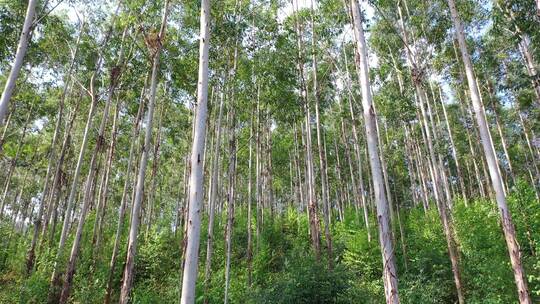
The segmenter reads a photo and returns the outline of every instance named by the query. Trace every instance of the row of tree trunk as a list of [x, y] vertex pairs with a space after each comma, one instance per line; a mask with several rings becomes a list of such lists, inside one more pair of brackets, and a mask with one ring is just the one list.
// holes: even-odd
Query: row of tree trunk
[[[337, 138], [334, 143], [337, 165], [335, 169], [338, 180], [348, 175], [350, 182], [340, 186], [333, 199], [330, 192], [324, 124], [320, 109], [318, 74], [318, 46], [316, 34], [315, 4], [312, 0], [310, 13], [311, 41], [311, 88], [305, 65], [307, 59], [303, 26], [298, 17], [298, 2], [293, 1], [297, 49], [297, 67], [304, 117], [301, 125], [294, 124], [294, 149], [291, 153], [290, 173], [293, 196], [307, 212], [309, 219], [309, 233], [316, 258], [321, 259], [321, 238], [320, 207], [322, 212], [328, 268], [333, 269], [331, 226], [333, 210], [337, 209], [338, 217], [343, 221], [345, 204], [352, 201], [357, 211], [357, 220], [363, 219], [370, 240], [370, 197], [377, 224], [382, 257], [383, 279], [387, 303], [399, 303], [394, 231], [396, 214], [404, 254], [404, 235], [399, 216], [399, 202], [392, 202], [391, 179], [383, 154], [385, 146], [371, 92], [368, 52], [359, 2], [354, 0], [347, 4], [354, 32], [356, 77], [361, 89], [363, 120], [367, 150], [362, 152], [359, 133], [360, 121], [355, 117], [354, 98], [346, 52], [344, 56], [348, 101], [352, 140], [342, 119], [340, 140], [350, 172], [343, 172]], [[461, 110], [465, 117], [477, 119], [472, 131], [466, 127], [468, 146], [472, 155], [477, 152], [472, 140], [477, 137], [482, 141], [483, 158], [464, 162], [458, 155], [440, 87], [436, 90], [429, 84], [413, 48], [415, 41], [410, 41], [402, 6], [408, 11], [405, 0], [398, 4], [399, 24], [409, 69], [415, 88], [420, 135], [412, 126], [405, 125], [406, 162], [410, 173], [411, 196], [415, 204], [422, 204], [426, 212], [430, 207], [430, 195], [434, 198], [447, 242], [459, 303], [465, 303], [461, 279], [458, 253], [450, 211], [457, 192], [466, 202], [475, 189], [466, 189], [464, 178], [475, 179], [481, 196], [494, 196], [498, 207], [519, 297], [520, 303], [531, 303], [512, 220], [506, 201], [509, 180], [515, 179], [505, 137], [497, 115], [497, 106], [490, 95], [496, 128], [509, 172], [506, 180], [496, 154], [489, 121], [466, 43], [462, 25], [453, 0], [448, 0], [457, 42], [456, 53], [462, 63], [469, 90], [468, 95], [462, 98]], [[52, 272], [49, 302], [68, 303], [86, 218], [90, 208], [96, 208], [98, 215], [93, 231], [92, 244], [99, 248], [117, 139], [119, 113], [123, 104], [118, 99], [114, 108], [109, 146], [104, 141], [113, 102], [125, 62], [123, 42], [116, 63], [111, 72], [106, 98], [82, 193], [78, 193], [80, 177], [97, 112], [99, 97], [94, 84], [99, 72], [93, 73], [86, 92], [91, 100], [82, 140], [67, 197], [64, 201], [60, 239]], [[138, 113], [133, 122], [131, 138], [139, 138], [142, 116], [146, 109], [142, 147], [138, 153], [136, 140], [131, 143], [120, 207], [104, 303], [110, 303], [115, 269], [118, 261], [125, 215], [129, 205], [130, 174], [135, 169], [127, 252], [123, 273], [120, 303], [129, 303], [133, 281], [147, 165], [152, 147], [154, 113], [159, 74], [159, 61], [171, 4], [166, 0], [159, 35], [150, 38], [151, 75], [143, 87]], [[205, 167], [205, 147], [207, 135], [207, 120], [210, 0], [203, 0], [201, 5], [199, 73], [196, 104], [193, 123], [193, 144], [184, 178], [188, 201], [181, 216], [186, 220], [175, 220], [175, 230], [185, 222], [181, 303], [193, 303], [195, 299]], [[218, 116], [215, 126], [208, 200], [209, 217], [205, 277], [206, 289], [210, 284], [215, 213], [221, 211], [220, 189], [220, 160], [224, 102], [228, 98], [228, 128], [229, 144], [226, 239], [225, 304], [228, 300], [237, 179], [237, 152], [238, 146], [234, 84], [238, 45], [236, 41], [232, 71], [221, 89]], [[33, 272], [41, 231], [41, 243], [45, 241], [49, 225], [56, 226], [66, 166], [65, 160], [81, 97], [72, 107], [72, 113], [66, 121], [63, 142], [56, 151], [66, 110], [65, 99], [74, 92], [75, 80], [71, 78], [76, 68], [78, 41], [65, 79], [49, 155], [49, 160], [26, 261], [27, 273]], [[264, 209], [275, 210], [272, 181], [272, 126], [271, 115], [260, 104], [257, 90], [257, 105], [250, 123], [247, 219], [252, 218], [252, 149], [255, 140], [255, 167], [256, 235], [258, 240], [264, 219]], [[37, 1], [30, 0], [14, 63], [0, 101], [0, 122], [3, 123], [28, 44]], [[11, 180], [31, 117], [30, 109], [16, 153], [8, 169], [0, 209], [0, 218], [4, 211]], [[460, 185], [455, 186], [450, 183], [451, 170], [435, 147], [446, 135]], [[537, 74], [527, 38], [516, 25], [515, 31], [520, 37], [519, 47], [530, 76], [537, 80]], [[525, 121], [518, 110], [521, 125], [535, 173], [528, 171], [532, 181], [538, 180], [537, 154], [532, 147]], [[155, 193], [161, 126], [161, 118], [154, 147], [151, 193]], [[248, 219], [248, 284], [251, 284], [251, 267], [253, 251], [252, 223]], [[78, 219], [67, 266], [62, 265], [69, 231]], [[106, 47], [122, 4], [121, 0], [101, 44]], [[155, 209], [150, 197], [147, 212], [148, 232]], [[370, 178], [365, 182], [363, 174], [363, 159], [369, 162]], [[540, 83], [533, 81], [532, 85], [540, 101]], [[95, 70], [100, 71], [104, 59], [102, 54], [97, 61]], [[82, 196], [80, 210], [76, 216], [77, 195]], [[11, 112], [5, 124], [4, 135], [11, 120]], [[313, 127], [316, 133], [316, 146], [312, 141]], [[97, 188], [97, 206], [92, 206]], [[126, 27], [123, 33], [123, 41], [130, 30]], [[99, 174], [102, 161], [105, 171]], [[15, 223], [21, 210], [14, 214]]]

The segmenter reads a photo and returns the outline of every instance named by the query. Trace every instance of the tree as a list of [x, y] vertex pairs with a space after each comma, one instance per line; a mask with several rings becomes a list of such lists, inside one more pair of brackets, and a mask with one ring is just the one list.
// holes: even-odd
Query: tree
[[7, 80], [0, 99], [0, 125], [4, 125], [4, 119], [8, 110], [8, 106], [16, 84], [16, 81], [19, 75], [27, 49], [30, 38], [34, 20], [35, 11], [38, 0], [29, 0], [23, 26], [14, 60]]
[[201, 217], [200, 211], [203, 197], [203, 173], [202, 160], [204, 156], [204, 148], [206, 125], [207, 109], [208, 87], [208, 65], [209, 55], [210, 23], [210, 0], [202, 0], [200, 18], [199, 70], [197, 88], [197, 97], [196, 114], [194, 122], [194, 133], [191, 157], [191, 165], [189, 202], [187, 224], [187, 244], [185, 256], [186, 259], [183, 273], [181, 299], [181, 304], [190, 304], [195, 302], [195, 286], [197, 278], [198, 259], [200, 235]]
[[511, 262], [518, 293], [520, 303], [532, 303], [528, 293], [527, 282], [521, 261], [521, 257], [518, 242], [517, 244], [516, 234], [510, 212], [508, 208], [495, 154], [492, 148], [492, 141], [489, 129], [486, 120], [485, 111], [482, 104], [473, 69], [460, 18], [458, 14], [454, 0], [448, 0], [455, 33], [457, 37], [466, 75], [473, 107], [475, 113], [477, 125], [479, 130], [483, 148], [487, 161], [490, 176], [501, 218], [503, 230]]
[[356, 0], [351, 0], [354, 33], [356, 42], [357, 62], [359, 73], [359, 79], [362, 92], [362, 97], [363, 115], [365, 122], [366, 137], [374, 191], [376, 204], [378, 228], [379, 228], [379, 240], [381, 249], [383, 264], [383, 280], [385, 288], [386, 303], [399, 303], [397, 273], [396, 265], [392, 240], [392, 234], [389, 221], [389, 208], [385, 193], [381, 165], [378, 148], [378, 134], [376, 126], [376, 117], [372, 102], [372, 98], [370, 85], [368, 59], [361, 14], [359, 5]]
[[150, 96], [149, 94], [144, 140], [135, 188], [135, 195], [131, 212], [131, 221], [125, 266], [123, 277], [123, 281], [119, 303], [129, 303], [134, 274], [135, 259], [137, 254], [138, 232], [140, 220], [140, 212], [143, 199], [143, 192], [148, 156], [151, 147], [152, 129], [154, 114], [156, 94], [159, 70], [160, 55], [165, 39], [165, 34], [168, 16], [170, 8], [170, 1], [166, 0], [164, 6], [159, 33], [155, 36], [151, 34], [146, 38], [152, 60], [152, 72], [150, 80]]

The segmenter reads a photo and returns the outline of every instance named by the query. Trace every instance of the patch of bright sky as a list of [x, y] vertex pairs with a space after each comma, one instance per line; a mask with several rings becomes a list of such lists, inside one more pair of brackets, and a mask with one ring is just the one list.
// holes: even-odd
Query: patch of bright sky
[[61, 2], [52, 14], [59, 15], [65, 14], [68, 18], [70, 23], [75, 24], [79, 22], [79, 18], [81, 18], [84, 13], [84, 6], [83, 8], [77, 7], [70, 3], [69, 2], [60, 0]]

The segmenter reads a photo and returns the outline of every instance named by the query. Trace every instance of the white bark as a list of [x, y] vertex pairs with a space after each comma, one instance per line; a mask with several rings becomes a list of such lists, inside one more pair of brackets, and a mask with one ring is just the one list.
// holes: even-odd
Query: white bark
[[155, 101], [159, 69], [159, 64], [160, 54], [165, 36], [166, 27], [169, 10], [169, 0], [165, 2], [160, 31], [157, 37], [157, 48], [154, 50], [150, 50], [153, 54], [153, 61], [147, 117], [146, 124], [145, 136], [135, 189], [135, 197], [133, 202], [131, 223], [130, 227], [125, 268], [123, 276], [123, 281], [119, 303], [129, 303], [130, 293], [133, 280], [133, 271], [135, 264], [135, 258], [137, 253], [138, 230], [140, 222], [139, 214], [142, 204], [144, 183], [149, 151], [151, 144], [153, 120], [155, 105]]
[[[78, 182], [83, 162], [85, 152], [88, 142], [93, 123], [93, 118], [97, 103], [97, 98], [93, 95], [83, 137], [75, 170], [73, 176], [72, 182], [65, 210], [65, 214], [58, 249], [51, 276], [51, 282], [53, 289], [50, 293], [50, 296], [54, 298], [56, 292], [54, 289], [58, 283], [58, 264], [63, 254], [63, 252], [67, 238], [73, 206], [78, 187]], [[95, 73], [91, 80], [91, 90], [93, 90], [93, 82], [95, 77]]]
[[197, 95], [197, 112], [194, 124], [195, 130], [193, 141], [191, 156], [191, 165], [189, 207], [187, 226], [187, 242], [181, 296], [181, 304], [192, 304], [195, 300], [195, 288], [197, 276], [200, 234], [201, 218], [200, 210], [203, 197], [203, 173], [202, 160], [204, 153], [204, 139], [206, 128], [208, 85], [208, 64], [209, 54], [210, 0], [202, 0], [200, 22], [200, 44], [198, 82]]
[[148, 79], [147, 75], [144, 87], [141, 91], [141, 96], [138, 111], [134, 121], [131, 133], [131, 137], [132, 141], [130, 147], [127, 163], [127, 167], [125, 173], [125, 177], [118, 215], [118, 219], [113, 248], [109, 265], [109, 271], [104, 300], [104, 304], [109, 304], [112, 291], [112, 286], [115, 268], [119, 252], [119, 248], [121, 240], [125, 214], [127, 205], [128, 195], [128, 191], [131, 184], [131, 174], [133, 165], [133, 161], [135, 157], [135, 148], [138, 142], [141, 118], [143, 113], [146, 89]]
[[331, 210], [329, 202], [328, 187], [328, 182], [325, 173], [327, 170], [327, 162], [324, 154], [323, 139], [323, 130], [321, 130], [321, 123], [319, 107], [319, 93], [317, 75], [318, 66], [316, 53], [317, 51], [316, 38], [317, 40], [314, 18], [315, 11], [314, 8], [314, 0], [311, 0], [311, 6], [310, 17], [312, 32], [311, 42], [312, 50], [312, 76], [313, 90], [315, 113], [316, 131], [319, 162], [319, 172], [321, 184], [321, 196], [323, 211], [323, 218], [325, 234], [325, 238], [327, 249], [329, 269], [332, 269], [332, 241], [330, 229], [330, 218]]
[[220, 163], [220, 157], [219, 153], [221, 145], [221, 122], [223, 114], [224, 92], [225, 88], [223, 88], [220, 97], [220, 101], [218, 119], [216, 123], [216, 129], [212, 168], [211, 171], [211, 178], [208, 213], [209, 212], [207, 244], [207, 251], [205, 269], [205, 289], [209, 287], [211, 268], [211, 264], [213, 252], [213, 235], [216, 203], [218, 200], [218, 179]]
[[497, 161], [492, 147], [492, 143], [489, 129], [487, 124], [484, 110], [481, 102], [478, 88], [475, 79], [474, 71], [466, 43], [462, 25], [458, 14], [454, 0], [448, 0], [448, 2], [464, 65], [472, 102], [475, 113], [483, 148], [487, 161], [492, 184], [495, 191], [496, 199], [501, 216], [503, 228], [513, 270], [519, 298], [520, 304], [528, 304], [532, 303], [528, 293], [527, 281], [525, 275], [521, 262], [519, 247], [515, 234], [515, 230], [507, 204], [502, 183], [497, 166]]
[[0, 99], [0, 126], [3, 125], [4, 119], [8, 109], [8, 105], [14, 90], [18, 76], [20, 72], [27, 49], [31, 34], [33, 19], [34, 21], [35, 10], [38, 0], [29, 0], [26, 13], [25, 19], [13, 64]]
[[366, 137], [373, 183], [373, 188], [375, 195], [377, 218], [379, 230], [379, 238], [381, 249], [383, 264], [383, 278], [385, 289], [386, 302], [393, 304], [399, 303], [398, 290], [397, 272], [389, 220], [389, 208], [385, 193], [383, 177], [378, 148], [378, 134], [376, 128], [376, 119], [373, 107], [370, 86], [369, 71], [367, 53], [367, 47], [363, 31], [360, 8], [357, 0], [351, 0], [353, 19], [354, 32], [356, 39], [356, 45], [359, 60], [360, 82], [362, 93], [362, 102], [366, 133]]

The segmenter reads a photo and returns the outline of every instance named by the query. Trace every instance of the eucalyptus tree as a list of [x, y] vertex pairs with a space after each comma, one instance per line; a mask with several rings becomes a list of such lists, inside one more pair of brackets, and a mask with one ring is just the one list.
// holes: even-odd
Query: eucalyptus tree
[[202, 0], [200, 15], [199, 64], [197, 91], [197, 97], [196, 114], [194, 122], [194, 132], [191, 159], [190, 187], [187, 226], [187, 243], [185, 257], [185, 265], [183, 270], [181, 300], [181, 304], [191, 304], [195, 302], [195, 288], [197, 275], [200, 235], [201, 217], [200, 213], [203, 196], [203, 173], [202, 160], [204, 156], [204, 148], [206, 129], [207, 106], [208, 90], [208, 69], [210, 38], [210, 0]]
[[222, 130], [222, 122], [224, 103], [224, 88], [221, 88], [218, 115], [216, 124], [214, 148], [211, 169], [210, 192], [208, 198], [208, 225], [205, 270], [205, 275], [204, 279], [205, 285], [205, 289], [208, 290], [211, 276], [211, 266], [213, 251], [213, 243], [215, 223], [214, 224], [216, 206], [219, 199], [218, 196], [218, 177], [220, 169], [220, 157]]
[[311, 130], [311, 107], [309, 97], [309, 92], [307, 82], [307, 73], [304, 68], [305, 60], [305, 52], [303, 40], [303, 27], [298, 14], [298, 1], [292, 1], [293, 10], [295, 14], [294, 19], [294, 26], [296, 35], [297, 47], [297, 62], [298, 76], [300, 80], [301, 99], [305, 114], [305, 126], [306, 174], [307, 208], [310, 224], [310, 235], [314, 251], [318, 260], [320, 257], [320, 226], [318, 214], [317, 194], [315, 188], [315, 174], [313, 160], [313, 154]]
[[16, 150], [15, 155], [11, 158], [9, 168], [7, 172], [7, 175], [5, 179], [4, 184], [2, 195], [0, 199], [0, 218], [2, 218], [4, 214], [5, 209], [12, 180], [13, 175], [16, 168], [16, 165], [19, 160], [19, 155], [20, 157], [22, 147], [25, 142], [25, 138], [27, 135], [30, 128], [30, 124], [34, 108], [34, 105], [31, 105], [25, 120], [23, 127], [17, 146]]
[[[425, 91], [423, 86], [425, 81], [424, 76], [425, 70], [412, 50], [414, 43], [410, 44], [408, 32], [406, 28], [401, 6], [399, 3], [397, 9], [399, 17], [399, 24], [401, 29], [406, 55], [407, 61], [411, 74], [411, 78], [415, 88], [417, 101], [421, 114], [420, 119], [422, 128], [425, 134], [430, 161], [430, 173], [432, 178], [435, 198], [443, 226], [444, 232], [447, 242], [448, 250], [452, 266], [459, 303], [464, 303], [464, 298], [458, 259], [452, 224], [448, 211], [448, 207], [452, 205], [451, 198], [447, 197], [446, 204], [443, 195], [443, 190], [440, 188], [446, 183], [446, 179], [440, 175], [445, 169], [440, 165], [440, 156], [436, 154], [433, 142], [436, 137], [437, 132], [434, 127], [431, 113], [431, 109], [428, 96]], [[405, 0], [403, 5], [407, 6]]]
[[125, 215], [128, 203], [128, 192], [131, 182], [131, 177], [133, 162], [136, 157], [135, 154], [135, 150], [138, 141], [140, 130], [142, 117], [145, 105], [145, 99], [148, 79], [148, 75], [141, 91], [139, 106], [133, 121], [132, 129], [130, 134], [133, 141], [131, 142], [127, 161], [125, 177], [118, 213], [118, 219], [110, 262], [109, 263], [109, 272], [106, 286], [104, 302], [106, 304], [110, 303], [111, 300], [114, 274], [119, 252]]
[[474, 72], [465, 38], [462, 25], [454, 0], [448, 0], [448, 2], [455, 31], [458, 41], [463, 63], [465, 68], [472, 104], [475, 114], [482, 142], [483, 149], [487, 160], [492, 185], [495, 191], [496, 199], [498, 207], [501, 217], [503, 230], [511, 262], [518, 293], [520, 303], [532, 303], [528, 291], [527, 280], [523, 269], [519, 247], [516, 237], [516, 233], [508, 206], [506, 200], [505, 194], [497, 166], [497, 161], [492, 146], [492, 141], [489, 129], [487, 125], [485, 111], [482, 104], [478, 87], [475, 78]]
[[135, 187], [135, 191], [131, 215], [131, 225], [130, 225], [125, 266], [123, 276], [123, 280], [119, 303], [129, 303], [134, 274], [135, 260], [137, 253], [138, 234], [140, 218], [139, 215], [141, 209], [143, 198], [143, 191], [149, 151], [151, 147], [152, 129], [154, 114], [156, 94], [159, 70], [159, 65], [161, 52], [165, 38], [165, 34], [170, 7], [170, 0], [165, 0], [160, 28], [158, 35], [151, 33], [145, 38], [152, 61], [152, 72], [150, 80], [150, 91], [148, 101], [147, 117], [145, 123], [145, 129], [144, 139]]
[[[78, 257], [81, 244], [80, 244], [87, 213], [92, 200], [92, 187], [96, 187], [94, 180], [97, 176], [99, 155], [104, 149], [105, 142], [104, 139], [104, 132], [109, 119], [109, 114], [116, 89], [119, 83], [124, 63], [124, 54], [125, 42], [128, 32], [128, 26], [123, 30], [122, 40], [117, 61], [110, 72], [110, 83], [107, 89], [108, 93], [102, 115], [102, 119], [100, 125], [97, 136], [97, 140], [90, 160], [88, 177], [87, 177], [81, 210], [79, 215], [79, 219], [65, 276], [61, 295], [60, 299], [60, 303], [65, 303], [68, 301], [76, 265], [76, 261]], [[112, 165], [112, 149], [109, 149], [106, 172], [103, 176], [106, 181]], [[117, 115], [115, 110], [114, 121], [116, 124]], [[102, 209], [101, 202], [97, 207]], [[115, 17], [118, 13], [118, 8], [115, 14]], [[119, 105], [117, 104], [117, 111]]]
[[327, 170], [327, 162], [324, 153], [323, 140], [324, 134], [321, 126], [320, 95], [320, 91], [317, 75], [318, 71], [317, 50], [317, 39], [314, 16], [316, 12], [314, 8], [314, 0], [311, 0], [310, 18], [311, 28], [312, 76], [313, 96], [315, 112], [315, 119], [317, 143], [317, 147], [319, 159], [319, 170], [321, 185], [321, 196], [323, 211], [323, 218], [327, 251], [328, 257], [329, 269], [332, 269], [332, 241], [330, 229], [330, 213], [331, 211], [329, 203], [328, 186], [327, 175], [325, 174]]
[[362, 98], [363, 114], [365, 125], [367, 144], [377, 211], [377, 219], [379, 231], [379, 240], [381, 249], [383, 264], [383, 280], [385, 288], [385, 297], [387, 303], [399, 303], [397, 270], [394, 251], [392, 241], [392, 235], [389, 219], [389, 208], [385, 193], [381, 165], [378, 148], [378, 133], [376, 127], [376, 119], [372, 98], [370, 83], [366, 40], [365, 39], [361, 13], [359, 5], [356, 0], [351, 0], [351, 7], [353, 18], [353, 25], [356, 44], [356, 51], [358, 56], [359, 76], [359, 80], [362, 91]]
[[9, 103], [15, 88], [16, 82], [22, 67], [33, 27], [36, 7], [38, 0], [29, 0], [23, 25], [14, 60], [2, 94], [0, 98], [0, 125], [4, 125], [4, 121], [8, 108]]
[[[94, 117], [99, 99], [98, 92], [95, 86], [95, 82], [104, 61], [104, 53], [101, 52], [95, 64], [95, 68], [89, 80], [89, 88], [85, 90], [91, 99], [91, 103], [86, 123], [75, 170], [73, 176], [68, 199], [66, 203], [66, 211], [63, 222], [61, 235], [51, 277], [51, 284], [49, 294], [49, 301], [57, 301], [58, 296], [60, 280], [59, 264], [63, 254], [69, 231], [72, 213], [74, 206], [78, 185], [78, 181], [81, 171], [93, 124]], [[85, 210], [88, 206], [90, 199], [90, 194], [92, 186], [93, 172], [96, 168], [96, 163], [97, 151], [100, 149], [95, 149], [91, 161], [91, 170], [86, 181], [85, 194], [82, 210], [84, 214]], [[104, 35], [101, 47], [104, 48], [112, 35], [114, 22], [119, 11], [121, 2], [119, 2], [113, 15], [111, 23]], [[111, 105], [109, 100], [104, 111], [101, 125], [99, 135], [102, 136], [105, 129], [106, 120], [108, 116], [108, 107]], [[82, 233], [82, 225], [84, 225], [84, 216], [80, 220], [77, 230], [80, 231], [78, 238], [80, 241], [80, 233]], [[78, 246], [75, 241], [71, 256], [75, 257], [78, 250]], [[70, 258], [70, 264], [74, 263], [74, 259]]]
[[[59, 135], [62, 123], [65, 104], [65, 100], [68, 94], [68, 90], [72, 90], [74, 82], [71, 78], [75, 67], [79, 46], [83, 32], [86, 23], [83, 19], [80, 24], [79, 34], [73, 51], [71, 60], [64, 82], [65, 84], [59, 102], [58, 111], [55, 128], [51, 142], [51, 150], [49, 153], [48, 165], [44, 181], [43, 190], [41, 196], [41, 201], [38, 208], [38, 213], [35, 219], [34, 226], [34, 230], [32, 236], [31, 244], [27, 254], [26, 263], [26, 270], [28, 274], [33, 270], [35, 257], [35, 251], [43, 218], [43, 214], [49, 193], [50, 189], [50, 184], [49, 179], [55, 164], [56, 156], [56, 145]], [[57, 161], [63, 160], [62, 153], [65, 149], [60, 151], [61, 158]]]

